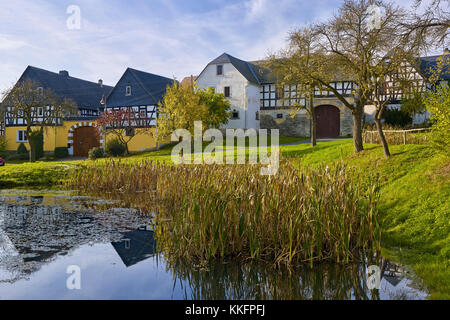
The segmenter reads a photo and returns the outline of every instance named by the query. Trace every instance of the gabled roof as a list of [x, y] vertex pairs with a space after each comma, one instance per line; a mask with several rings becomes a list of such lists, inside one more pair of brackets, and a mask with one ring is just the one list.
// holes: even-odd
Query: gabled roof
[[439, 77], [439, 79], [444, 80], [450, 80], [450, 70], [449, 66], [450, 62], [450, 54], [445, 54], [447, 55], [443, 55], [424, 57], [420, 57], [419, 61], [420, 65], [419, 66], [420, 70], [418, 71], [428, 79], [434, 72], [437, 68], [439, 59], [443, 59], [446, 60], [446, 63], [442, 69], [444, 69], [440, 72]]
[[226, 53], [224, 53], [218, 57], [210, 62], [207, 66], [228, 63], [230, 63], [251, 83], [259, 85], [265, 81], [263, 72], [261, 72], [261, 67], [254, 64], [234, 57]]
[[110, 99], [117, 88], [121, 86], [125, 78], [130, 75], [139, 85], [145, 93], [147, 97], [139, 97], [131, 96], [120, 98], [124, 101], [117, 101], [117, 103], [122, 104], [124, 103], [129, 106], [133, 105], [142, 104], [149, 104], [156, 105], [163, 97], [166, 91], [167, 86], [173, 84], [174, 80], [169, 78], [131, 68], [127, 68], [126, 70], [114, 88], [109, 94], [107, 98], [107, 105], [114, 104]]
[[62, 98], [70, 98], [76, 103], [79, 108], [94, 109], [96, 110], [102, 107], [100, 101], [114, 88], [106, 85], [101, 85], [96, 82], [92, 82], [73, 77], [71, 77], [66, 71], [57, 73], [31, 66], [28, 66], [18, 81], [18, 82], [30, 79], [37, 82], [45, 89], [51, 89]]

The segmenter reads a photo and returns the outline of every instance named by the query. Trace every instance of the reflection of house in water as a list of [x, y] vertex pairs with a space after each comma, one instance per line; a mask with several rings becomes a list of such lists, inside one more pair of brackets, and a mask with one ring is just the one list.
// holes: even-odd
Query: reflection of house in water
[[[6, 271], [9, 276], [5, 279], [0, 280], [14, 281], [37, 271], [45, 264], [53, 260], [58, 256], [65, 255], [82, 245], [100, 243], [108, 243], [112, 241], [119, 241], [128, 230], [133, 230], [144, 224], [148, 224], [148, 218], [138, 217], [128, 213], [116, 214], [107, 211], [103, 212], [86, 212], [82, 210], [70, 209], [57, 205], [43, 205], [43, 197], [34, 197], [20, 196], [14, 198], [14, 203], [3, 203], [0, 207], [0, 270]], [[129, 238], [145, 242], [145, 239], [131, 233]], [[137, 250], [137, 254], [147, 253], [149, 249]]]
[[393, 286], [397, 286], [401, 281], [403, 277], [402, 271], [398, 265], [391, 262], [385, 260], [382, 270], [381, 278], [383, 278]]
[[122, 260], [126, 267], [129, 267], [152, 256], [156, 253], [156, 241], [154, 238], [154, 232], [145, 228], [139, 228], [139, 229], [132, 231], [122, 233], [123, 237], [121, 241], [111, 243], [115, 250]]

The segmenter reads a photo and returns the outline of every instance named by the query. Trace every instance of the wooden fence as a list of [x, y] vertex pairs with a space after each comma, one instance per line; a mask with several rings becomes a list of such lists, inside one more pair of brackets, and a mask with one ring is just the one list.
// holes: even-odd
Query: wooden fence
[[[429, 133], [431, 130], [431, 128], [419, 128], [421, 129], [397, 130], [383, 130], [388, 144], [426, 144], [430, 141]], [[379, 136], [378, 131], [373, 131], [363, 130], [363, 142], [366, 143], [380, 144], [381, 142]]]

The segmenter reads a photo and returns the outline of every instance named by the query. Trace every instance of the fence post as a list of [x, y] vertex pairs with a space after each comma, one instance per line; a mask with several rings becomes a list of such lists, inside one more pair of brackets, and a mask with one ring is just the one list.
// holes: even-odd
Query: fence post
[[406, 131], [404, 131], [403, 134], [403, 141], [405, 145], [406, 143]]

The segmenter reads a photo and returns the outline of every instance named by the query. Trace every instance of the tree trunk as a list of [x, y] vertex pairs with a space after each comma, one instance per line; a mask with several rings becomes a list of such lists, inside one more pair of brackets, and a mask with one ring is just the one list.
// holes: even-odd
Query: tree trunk
[[311, 118], [310, 123], [310, 133], [311, 143], [312, 147], [316, 146], [316, 126], [317, 128], [316, 123], [315, 111], [313, 103], [313, 98], [311, 95], [310, 98], [309, 102], [310, 108], [310, 114]]
[[376, 117], [375, 117], [374, 121], [376, 125], [377, 129], [383, 148], [385, 157], [390, 157], [391, 154], [390, 153], [386, 139], [383, 131], [382, 128], [381, 120]]
[[362, 131], [362, 117], [363, 113], [361, 108], [357, 106], [352, 112], [353, 122], [353, 137], [354, 149], [355, 153], [357, 153], [364, 150], [363, 146]]
[[35, 139], [37, 138], [32, 135], [31, 134], [28, 138], [29, 146], [30, 146], [29, 155], [29, 161], [31, 162], [35, 162], [36, 160], [36, 142]]

